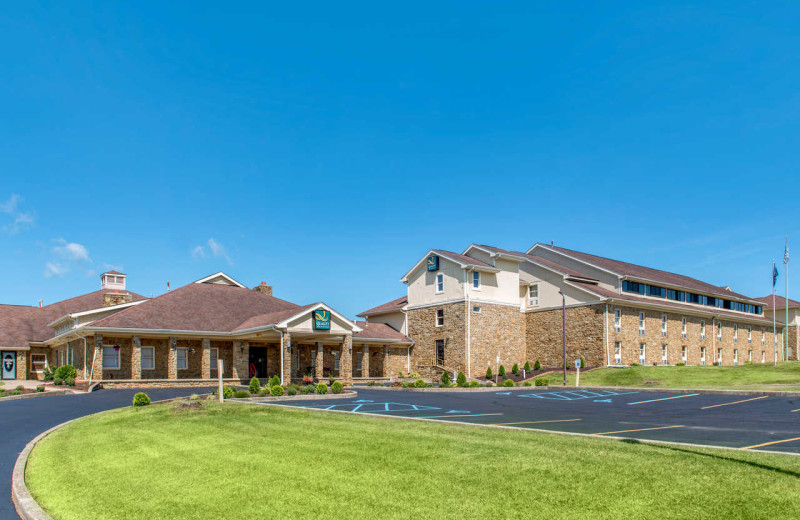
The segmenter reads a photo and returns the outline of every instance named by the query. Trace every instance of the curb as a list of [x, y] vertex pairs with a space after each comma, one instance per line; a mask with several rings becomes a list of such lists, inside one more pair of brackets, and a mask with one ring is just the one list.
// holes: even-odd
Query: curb
[[[800, 397], [800, 391], [751, 390], [717, 389], [668, 388], [658, 387], [648, 388], [650, 387], [625, 387], [603, 386], [582, 386], [577, 388], [578, 389], [606, 390], [611, 391], [631, 391], [654, 392], [667, 392], [709, 394], [734, 395], [764, 395], [780, 397]], [[549, 388], [565, 388], [562, 386], [558, 387], [552, 386]], [[575, 387], [566, 387], [568, 388], [575, 389]]]
[[7, 401], [11, 401], [15, 400], [35, 398], [39, 397], [59, 395], [73, 395], [73, 392], [68, 390], [57, 390], [53, 391], [37, 392], [36, 393], [16, 395], [12, 395], [0, 398], [0, 403]]
[[225, 399], [224, 401], [248, 403], [258, 403], [280, 401], [317, 400], [324, 399], [345, 399], [358, 396], [356, 391], [345, 391], [339, 394], [334, 394], [330, 393], [326, 394], [303, 394], [292, 396], [269, 396], [245, 398], [237, 398]]

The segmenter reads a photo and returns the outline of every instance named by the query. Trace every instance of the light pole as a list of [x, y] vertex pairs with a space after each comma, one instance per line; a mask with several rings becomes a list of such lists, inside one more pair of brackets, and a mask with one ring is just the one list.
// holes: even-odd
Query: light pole
[[566, 339], [566, 325], [565, 302], [565, 296], [563, 291], [559, 290], [559, 294], [561, 294], [562, 298], [562, 336], [563, 358], [563, 386], [567, 386], [567, 362]]

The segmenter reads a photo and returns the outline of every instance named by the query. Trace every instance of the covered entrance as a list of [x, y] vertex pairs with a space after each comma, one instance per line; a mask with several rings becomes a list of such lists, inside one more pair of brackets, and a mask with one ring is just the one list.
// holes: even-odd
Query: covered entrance
[[268, 377], [267, 368], [267, 347], [249, 346], [249, 377], [266, 378]]
[[4, 380], [13, 380], [17, 378], [16, 369], [16, 352], [12, 351], [2, 351], [0, 354], [0, 358], [2, 361], [2, 373], [1, 378]]

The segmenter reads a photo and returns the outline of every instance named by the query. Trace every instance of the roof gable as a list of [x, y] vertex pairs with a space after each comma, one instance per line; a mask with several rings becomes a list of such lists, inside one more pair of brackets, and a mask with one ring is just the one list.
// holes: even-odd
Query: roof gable
[[198, 284], [213, 284], [235, 286], [235, 287], [246, 288], [246, 286], [237, 281], [231, 277], [222, 272], [218, 272], [208, 276], [194, 282]]

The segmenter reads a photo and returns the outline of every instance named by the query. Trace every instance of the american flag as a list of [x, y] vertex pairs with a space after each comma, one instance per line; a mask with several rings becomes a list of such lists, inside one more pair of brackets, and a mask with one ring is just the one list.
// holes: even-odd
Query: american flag
[[787, 239], [785, 248], [784, 257], [784, 264], [788, 264], [789, 258], [789, 252], [788, 243], [788, 239]]

